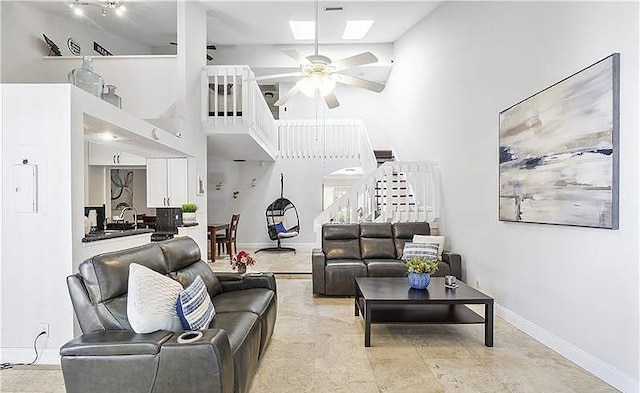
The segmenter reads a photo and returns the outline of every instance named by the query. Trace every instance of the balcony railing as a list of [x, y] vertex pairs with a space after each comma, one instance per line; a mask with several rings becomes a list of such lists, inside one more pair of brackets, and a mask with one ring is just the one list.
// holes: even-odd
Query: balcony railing
[[246, 79], [255, 77], [249, 66], [243, 65], [225, 65], [223, 66], [204, 66], [202, 77], [202, 121], [211, 128], [213, 132], [228, 133], [247, 131], [258, 143], [275, 155], [277, 144], [277, 125], [256, 81]]
[[376, 166], [375, 157], [364, 124], [361, 120], [337, 119], [331, 120], [280, 120], [276, 122], [278, 127], [278, 143], [279, 157], [283, 159], [298, 159], [302, 158], [315, 159], [359, 159], [364, 173], [371, 172]]
[[387, 162], [363, 178], [346, 193], [337, 200], [314, 219], [314, 230], [318, 235], [323, 224], [330, 222], [350, 223], [369, 222], [428, 221], [437, 229], [440, 215], [440, 179], [437, 164], [426, 162]]

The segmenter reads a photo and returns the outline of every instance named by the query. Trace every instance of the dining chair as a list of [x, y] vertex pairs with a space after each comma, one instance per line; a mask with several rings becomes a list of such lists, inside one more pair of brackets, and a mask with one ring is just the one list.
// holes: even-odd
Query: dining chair
[[228, 230], [224, 234], [216, 235], [215, 241], [218, 248], [219, 255], [222, 255], [222, 247], [226, 246], [227, 254], [228, 252], [230, 259], [237, 250], [236, 239], [238, 225], [240, 217], [240, 214], [233, 214], [231, 220]]

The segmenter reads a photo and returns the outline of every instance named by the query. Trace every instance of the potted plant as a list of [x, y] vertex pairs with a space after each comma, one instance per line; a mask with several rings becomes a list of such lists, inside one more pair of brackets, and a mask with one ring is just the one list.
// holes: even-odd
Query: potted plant
[[408, 282], [411, 287], [417, 289], [426, 289], [430, 282], [430, 277], [438, 270], [438, 264], [437, 260], [429, 259], [419, 256], [413, 256], [405, 262], [408, 272]]
[[195, 224], [196, 222], [196, 216], [195, 212], [196, 212], [198, 208], [196, 204], [192, 203], [185, 203], [187, 204], [183, 204], [181, 208], [182, 212], [183, 220], [183, 224]]

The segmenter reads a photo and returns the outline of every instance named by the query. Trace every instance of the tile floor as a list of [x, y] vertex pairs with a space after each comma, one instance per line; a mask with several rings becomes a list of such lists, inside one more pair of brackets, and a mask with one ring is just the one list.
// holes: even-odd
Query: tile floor
[[[479, 325], [456, 326], [376, 325], [372, 326], [372, 347], [366, 349], [363, 344], [363, 323], [360, 317], [354, 317], [353, 299], [318, 297], [312, 295], [310, 275], [278, 275], [278, 317], [274, 334], [252, 385], [251, 393], [346, 392], [350, 393], [393, 392], [612, 392], [616, 390], [498, 318], [495, 322], [495, 347], [489, 349], [483, 345], [483, 328]], [[15, 368], [0, 372], [0, 392], [65, 392], [60, 368], [53, 366]]]
[[[243, 249], [253, 255], [256, 261], [255, 265], [249, 267], [248, 271], [253, 272], [295, 273], [311, 273], [311, 258], [312, 250], [309, 248], [297, 248], [295, 254], [292, 252], [271, 252], [263, 251], [256, 254], [254, 249], [247, 248]], [[226, 255], [218, 255], [214, 263], [208, 262], [212, 270], [224, 272], [232, 271], [229, 261], [229, 257], [227, 253]], [[242, 248], [237, 249], [242, 251]]]

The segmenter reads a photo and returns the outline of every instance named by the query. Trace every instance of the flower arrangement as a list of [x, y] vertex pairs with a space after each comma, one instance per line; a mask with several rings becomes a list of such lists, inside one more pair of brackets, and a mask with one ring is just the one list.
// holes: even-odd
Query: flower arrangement
[[233, 270], [246, 271], [247, 266], [252, 266], [256, 263], [252, 255], [241, 249], [236, 255], [231, 258], [230, 264]]
[[437, 260], [431, 260], [424, 257], [418, 256], [413, 256], [406, 261], [405, 264], [409, 272], [418, 273], [426, 273], [431, 275], [435, 273], [438, 269], [438, 264]]

